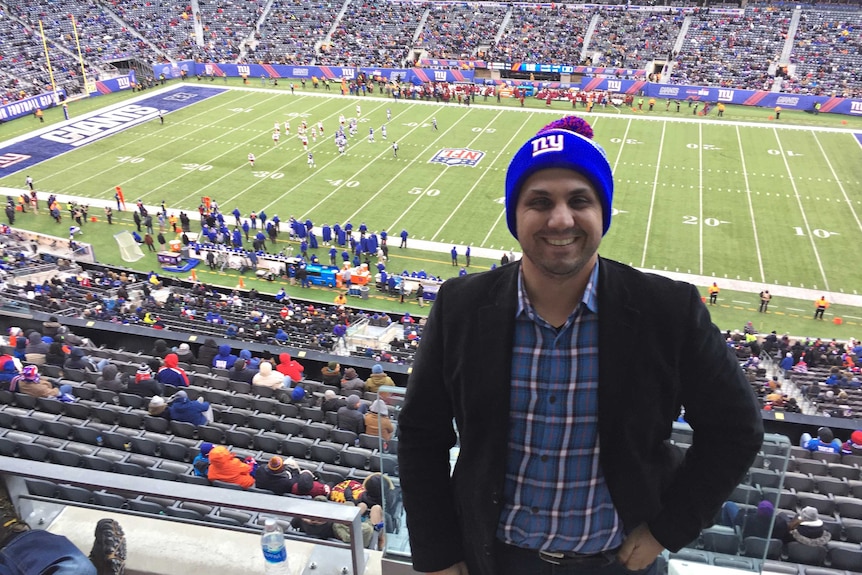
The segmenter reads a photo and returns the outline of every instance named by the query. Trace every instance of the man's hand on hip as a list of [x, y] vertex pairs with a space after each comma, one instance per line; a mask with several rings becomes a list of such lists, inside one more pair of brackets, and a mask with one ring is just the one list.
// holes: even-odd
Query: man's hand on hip
[[630, 533], [623, 543], [617, 555], [618, 560], [627, 570], [635, 571], [647, 568], [665, 548], [653, 537], [647, 525], [643, 523]]

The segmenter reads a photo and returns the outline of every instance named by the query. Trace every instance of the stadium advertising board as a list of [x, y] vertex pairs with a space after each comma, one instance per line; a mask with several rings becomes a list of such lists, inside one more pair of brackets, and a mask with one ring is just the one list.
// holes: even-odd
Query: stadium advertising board
[[38, 109], [46, 109], [57, 105], [57, 101], [65, 97], [65, 91], [61, 89], [55, 91], [34, 96], [0, 106], [0, 121], [6, 121], [34, 113]]
[[130, 89], [136, 84], [136, 75], [134, 70], [131, 70], [127, 76], [120, 76], [105, 80], [98, 80], [88, 84], [88, 91], [90, 96], [95, 96]]

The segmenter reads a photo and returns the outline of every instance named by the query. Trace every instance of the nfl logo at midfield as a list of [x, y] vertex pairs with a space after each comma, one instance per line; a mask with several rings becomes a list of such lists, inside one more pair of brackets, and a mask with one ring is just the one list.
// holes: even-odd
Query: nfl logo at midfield
[[429, 163], [440, 163], [449, 166], [466, 166], [473, 167], [477, 165], [480, 160], [484, 157], [485, 152], [461, 148], [446, 148], [438, 151], [429, 161]]

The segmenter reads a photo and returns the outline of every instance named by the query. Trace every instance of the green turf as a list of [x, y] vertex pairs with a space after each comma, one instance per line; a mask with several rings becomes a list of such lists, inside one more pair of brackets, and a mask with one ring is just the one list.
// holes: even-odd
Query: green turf
[[[166, 201], [171, 211], [195, 212], [202, 195], [214, 197], [224, 212], [265, 209], [270, 216], [310, 218], [317, 224], [363, 220], [374, 230], [386, 229], [395, 236], [405, 227], [414, 238], [452, 244], [510, 250], [515, 245], [507, 230], [501, 202], [506, 166], [517, 147], [545, 123], [572, 110], [563, 103], [554, 103], [549, 114], [543, 103], [530, 101], [524, 110], [511, 101], [499, 108], [493, 98], [470, 107], [350, 97], [323, 98], [324, 91], [308, 88], [292, 97], [283, 82], [277, 90], [233, 90], [167, 116], [164, 126], [154, 121], [84, 147], [28, 170], [40, 191], [111, 200], [115, 185], [122, 185], [129, 205], [139, 198], [150, 205]], [[729, 106], [724, 119], [692, 117], [684, 104], [679, 115], [660, 102], [653, 114], [614, 109], [598, 110], [589, 117], [616, 173], [614, 223], [602, 246], [602, 254], [644, 268], [752, 281], [760, 284], [801, 287], [853, 294], [859, 288], [853, 248], [860, 238], [862, 206], [862, 150], [847, 127], [862, 130], [860, 118], [783, 112], [780, 122], [769, 121], [770, 110]], [[808, 320], [808, 300], [784, 305], [801, 311], [769, 316], [779, 331], [825, 336], [859, 325], [850, 319], [841, 327]], [[756, 317], [756, 296], [722, 291], [722, 305], [712, 311], [721, 327], [734, 329]], [[453, 273], [446, 253], [401, 253], [395, 248], [390, 269], [422, 269], [445, 276]], [[363, 105], [358, 135], [350, 140], [347, 154], [340, 158], [331, 139], [340, 115], [354, 116], [357, 101]], [[428, 162], [442, 148], [465, 148], [485, 152], [477, 167], [446, 167]], [[309, 143], [318, 167], [310, 169], [295, 133], [302, 118], [325, 123], [325, 137]], [[106, 225], [86, 228], [84, 240], [94, 243], [99, 260], [118, 263], [117, 251]], [[274, 147], [270, 137], [274, 121], [291, 122], [291, 134]], [[18, 221], [28, 227], [60, 230], [44, 216], [27, 215]], [[26, 118], [4, 125], [5, 135], [22, 134], [36, 125]], [[73, 110], [113, 101], [123, 95], [74, 103]], [[0, 186], [22, 187], [24, 174], [0, 179]], [[391, 108], [387, 142], [379, 131]], [[490, 267], [491, 261], [474, 258], [474, 269]], [[374, 126], [376, 143], [367, 142], [368, 126]], [[245, 159], [250, 151], [258, 158], [253, 169]], [[391, 141], [399, 141], [398, 159], [392, 156]], [[47, 122], [55, 121], [59, 111], [48, 110]], [[439, 131], [431, 129], [431, 117], [437, 118]], [[774, 301], [776, 313], [784, 302]], [[730, 304], [735, 299], [752, 305]]]

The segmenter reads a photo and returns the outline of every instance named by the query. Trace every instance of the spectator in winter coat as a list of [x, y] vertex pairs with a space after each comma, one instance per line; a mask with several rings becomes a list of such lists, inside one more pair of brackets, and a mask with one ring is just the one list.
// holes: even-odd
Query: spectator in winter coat
[[357, 392], [362, 393], [365, 388], [365, 381], [358, 377], [356, 370], [351, 367], [345, 369], [343, 378], [341, 381], [341, 389], [342, 393], [347, 394], [351, 392]]
[[251, 380], [252, 385], [256, 385], [260, 386], [269, 387], [273, 389], [283, 389], [286, 385], [285, 380], [285, 376], [272, 368], [272, 363], [263, 360], [260, 365], [259, 371]]
[[271, 457], [266, 466], [262, 465], [258, 465], [255, 471], [255, 487], [272, 491], [277, 495], [283, 495], [286, 493], [290, 493], [296, 481], [292, 476], [289, 468], [285, 466], [284, 460], [278, 456]]
[[849, 439], [842, 445], [842, 449], [841, 451], [842, 455], [862, 455], [862, 429], [860, 429], [852, 432]]
[[806, 546], [825, 547], [831, 539], [831, 533], [823, 528], [823, 521], [819, 519], [818, 513], [816, 508], [809, 506], [803, 508], [800, 512], [798, 517], [789, 523], [791, 539]]
[[214, 445], [208, 442], [203, 442], [200, 446], [200, 450], [197, 456], [192, 460], [194, 475], [204, 477], [208, 477], [208, 471], [210, 463], [209, 460], [209, 452], [213, 449]]
[[46, 357], [45, 364], [63, 367], [68, 356], [61, 343], [55, 341], [50, 344]]
[[154, 357], [163, 358], [171, 351], [167, 346], [167, 342], [163, 339], [156, 339], [154, 342], [154, 346], [152, 351], [150, 355]]
[[[14, 377], [10, 383], [10, 390], [35, 397], [57, 397], [61, 394], [61, 390], [55, 387], [45, 378], [41, 378], [36, 365], [28, 365], [23, 368], [21, 375]], [[69, 392], [71, 391], [71, 386], [63, 386], [67, 387]]]
[[213, 338], [206, 338], [200, 349], [198, 351], [196, 364], [212, 367], [215, 356], [218, 355], [218, 346]]
[[382, 366], [379, 364], [374, 364], [372, 368], [372, 372], [369, 378], [365, 383], [365, 391], [370, 392], [377, 393], [380, 387], [384, 385], [393, 386], [395, 385], [394, 381], [384, 372]]
[[338, 362], [332, 361], [321, 369], [321, 378], [323, 384], [338, 387], [340, 387], [341, 379], [341, 373], [340, 371], [341, 367]]
[[387, 405], [381, 399], [377, 399], [369, 405], [368, 412], [364, 415], [365, 433], [370, 435], [379, 436], [386, 440], [390, 440], [394, 432], [394, 426], [389, 416]]
[[814, 438], [808, 433], [802, 433], [800, 440], [800, 446], [810, 451], [814, 452], [841, 453], [841, 441], [835, 438], [832, 430], [828, 427], [820, 427], [818, 430], [818, 436]]
[[18, 359], [10, 355], [2, 355], [0, 358], [0, 390], [8, 390], [12, 380], [21, 374], [23, 366]]
[[209, 402], [191, 401], [184, 390], [179, 390], [171, 399], [169, 406], [170, 417], [172, 420], [188, 422], [194, 425], [205, 425], [208, 421], [205, 413], [210, 407]]
[[49, 345], [42, 340], [42, 335], [38, 332], [34, 331], [27, 337], [28, 342], [25, 349], [25, 355], [26, 363], [37, 365], [42, 365], [45, 363], [46, 357], [49, 347]]
[[116, 365], [110, 363], [104, 366], [99, 377], [97, 378], [96, 383], [97, 388], [110, 390], [116, 392], [121, 392], [126, 391], [126, 384], [124, 383], [119, 375], [119, 371]]
[[363, 416], [358, 410], [359, 405], [361, 401], [359, 395], [350, 395], [347, 399], [346, 405], [338, 410], [337, 415], [337, 428], [345, 430], [352, 431], [358, 435], [365, 432], [365, 424]]
[[280, 373], [289, 377], [292, 382], [298, 382], [302, 380], [304, 368], [300, 363], [292, 359], [291, 355], [287, 352], [279, 354], [279, 362], [276, 368]]
[[178, 359], [177, 355], [173, 353], [169, 353], [164, 359], [164, 364], [158, 372], [156, 378], [160, 382], [167, 385], [173, 385], [178, 387], [189, 386], [189, 381], [187, 374], [183, 369], [178, 367]]
[[175, 348], [174, 351], [177, 355], [180, 362], [183, 362], [189, 364], [194, 364], [197, 360], [194, 354], [191, 350], [189, 344], [184, 342]]
[[244, 349], [240, 351], [239, 356], [240, 359], [244, 359], [246, 363], [246, 368], [254, 372], [258, 371], [261, 360], [259, 358], [253, 357], [249, 350]]
[[147, 407], [148, 414], [153, 417], [160, 417], [166, 420], [170, 421], [171, 419], [167, 404], [163, 397], [157, 395], [151, 397]]
[[253, 475], [255, 464], [253, 459], [247, 458], [244, 460], [239, 458], [226, 447], [220, 445], [212, 448], [209, 454], [209, 459], [210, 463], [207, 475], [210, 481], [218, 480], [239, 485], [244, 488], [248, 488], [254, 486], [255, 482]]
[[232, 349], [230, 345], [226, 344], [219, 346], [217, 355], [213, 358], [212, 367], [228, 370], [232, 368], [238, 357], [237, 355], [231, 353]]
[[[153, 365], [142, 363], [139, 367], [135, 375], [134, 380], [127, 385], [126, 391], [143, 397], [164, 396], [164, 385], [153, 378]], [[157, 359], [150, 360], [155, 364], [157, 370], [160, 363]]]
[[320, 409], [325, 413], [330, 411], [337, 412], [342, 407], [346, 405], [346, 401], [343, 397], [338, 397], [333, 390], [326, 390], [324, 393], [324, 399]]
[[74, 369], [93, 372], [98, 371], [108, 363], [106, 360], [101, 361], [98, 367], [86, 355], [84, 350], [79, 347], [73, 347], [67, 359], [63, 364], [64, 369]]
[[235, 361], [233, 366], [229, 371], [229, 379], [233, 381], [239, 381], [247, 383], [251, 383], [252, 379], [256, 375], [256, 371], [247, 369], [245, 360], [240, 358]]

